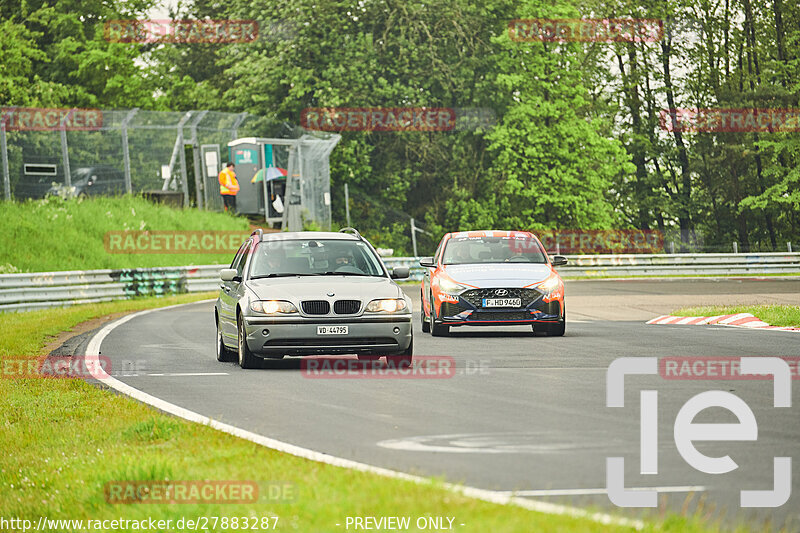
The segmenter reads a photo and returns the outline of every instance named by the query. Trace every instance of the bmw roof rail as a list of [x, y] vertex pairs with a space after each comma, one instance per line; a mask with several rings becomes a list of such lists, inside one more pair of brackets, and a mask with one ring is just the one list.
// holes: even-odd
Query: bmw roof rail
[[349, 233], [353, 235], [359, 239], [359, 240], [363, 240], [363, 238], [359, 232], [355, 228], [351, 227], [344, 227], [346, 228], [342, 228], [338, 231], [341, 233]]
[[255, 235], [258, 235], [258, 239], [259, 243], [262, 239], [263, 241], [263, 229], [261, 228], [257, 228], [257, 229], [253, 231], [250, 235], [251, 237]]

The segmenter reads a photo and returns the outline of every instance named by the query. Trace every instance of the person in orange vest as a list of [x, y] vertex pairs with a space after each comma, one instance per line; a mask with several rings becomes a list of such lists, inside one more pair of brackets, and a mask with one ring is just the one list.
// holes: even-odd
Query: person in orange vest
[[235, 165], [231, 162], [228, 162], [225, 169], [222, 170], [219, 175], [220, 193], [222, 197], [226, 211], [230, 210], [232, 212], [236, 212], [236, 195], [240, 188], [234, 170]]

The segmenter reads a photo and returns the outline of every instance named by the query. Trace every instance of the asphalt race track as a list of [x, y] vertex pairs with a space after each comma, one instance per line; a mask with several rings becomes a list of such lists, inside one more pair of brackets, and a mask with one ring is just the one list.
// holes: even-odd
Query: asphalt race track
[[[800, 356], [800, 333], [750, 330], [713, 326], [646, 326], [643, 321], [683, 305], [726, 303], [800, 303], [800, 280], [773, 280], [567, 281], [568, 334], [562, 338], [536, 336], [526, 327], [454, 329], [450, 338], [436, 338], [422, 333], [416, 316], [419, 308], [418, 287], [406, 287], [415, 298], [415, 356], [450, 356], [456, 363], [456, 374], [446, 379], [311, 379], [301, 372], [299, 359], [266, 362], [263, 369], [243, 371], [234, 363], [218, 363], [214, 356], [213, 304], [205, 302], [147, 314], [119, 326], [103, 341], [101, 353], [110, 358], [114, 377], [146, 393], [229, 424], [295, 445], [378, 466], [418, 474], [444, 477], [449, 481], [566, 504], [597, 506], [618, 515], [642, 516], [643, 510], [616, 508], [604, 493], [606, 456], [626, 457], [626, 487], [660, 487], [660, 500], [673, 510], [692, 509], [704, 498], [704, 510], [724, 515], [725, 521], [756, 523], [771, 517], [772, 526], [800, 529], [800, 381], [792, 381], [792, 408], [773, 408], [771, 380], [665, 380], [658, 376], [629, 376], [625, 382], [625, 408], [606, 408], [606, 369], [618, 357], [711, 356]], [[678, 453], [672, 434], [677, 411], [690, 397], [707, 390], [731, 391], [751, 406], [759, 426], [756, 442], [700, 442], [696, 449], [710, 456], [730, 455], [740, 467], [727, 474], [711, 475], [693, 469]], [[793, 456], [792, 497], [778, 509], [739, 509], [739, 490], [772, 489], [773, 456]], [[658, 474], [639, 474], [639, 390], [658, 390]], [[732, 413], [718, 408], [700, 413], [696, 422], [736, 422]]]

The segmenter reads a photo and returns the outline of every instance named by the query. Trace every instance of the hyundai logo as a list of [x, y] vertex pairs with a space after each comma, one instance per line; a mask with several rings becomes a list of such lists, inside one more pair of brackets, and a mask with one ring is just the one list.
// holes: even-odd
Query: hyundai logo
[[508, 294], [508, 290], [504, 289], [497, 289], [495, 292], [496, 296], [505, 296]]

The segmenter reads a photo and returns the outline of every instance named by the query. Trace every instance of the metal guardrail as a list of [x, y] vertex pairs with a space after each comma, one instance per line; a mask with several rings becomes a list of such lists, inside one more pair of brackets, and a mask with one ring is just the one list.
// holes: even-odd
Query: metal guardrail
[[[784, 274], [800, 274], [800, 253], [779, 253], [740, 254], [639, 254], [566, 256], [569, 261], [568, 265], [556, 268], [560, 275], [565, 278], [590, 277], [636, 277], [659, 276], [700, 276], [713, 275], [722, 276]], [[424, 270], [418, 263], [418, 258], [385, 258], [384, 262], [389, 266], [408, 266], [411, 270], [411, 278], [419, 281], [422, 277]]]
[[557, 269], [563, 277], [620, 277], [665, 276], [704, 276], [713, 275], [722, 276], [784, 274], [800, 274], [800, 253], [778, 253], [738, 254], [727, 253], [709, 254], [658, 254], [575, 256], [569, 257], [571, 263]]
[[77, 304], [108, 301], [148, 295], [165, 295], [216, 290], [219, 286], [218, 272], [224, 265], [205, 265], [199, 266], [79, 271], [72, 271], [0, 275], [0, 311], [24, 311]]
[[[174, 267], [9, 274], [0, 275], [0, 311], [21, 311], [130, 298], [135, 296], [160, 295], [214, 291], [219, 287], [218, 272], [224, 265]], [[706, 275], [727, 276], [777, 274], [800, 274], [800, 253], [760, 253], [756, 254], [655, 254], [619, 255], [567, 256], [570, 264], [557, 268], [558, 272], [565, 278], [584, 277], [633, 277], [685, 275], [689, 276]], [[383, 258], [386, 267], [406, 266], [410, 268], [412, 280], [421, 280], [424, 270], [419, 264], [417, 257]]]

